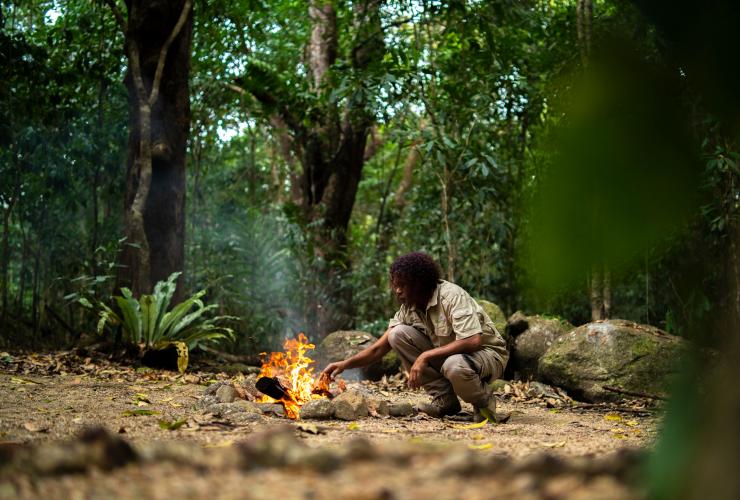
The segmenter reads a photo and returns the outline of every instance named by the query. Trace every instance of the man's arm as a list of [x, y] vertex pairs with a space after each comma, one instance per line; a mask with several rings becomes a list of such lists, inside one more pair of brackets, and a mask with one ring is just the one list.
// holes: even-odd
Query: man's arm
[[471, 353], [479, 350], [481, 346], [481, 334], [475, 334], [466, 338], [455, 340], [446, 345], [435, 348], [422, 352], [416, 359], [409, 372], [408, 386], [413, 389], [421, 387], [421, 374], [431, 360], [440, 357], [447, 357], [451, 355]]
[[391, 349], [388, 338], [390, 330], [389, 328], [374, 344], [351, 357], [345, 360], [329, 364], [322, 372], [323, 375], [333, 378], [342, 372], [347, 369], [367, 366], [382, 359], [384, 355], [388, 353]]

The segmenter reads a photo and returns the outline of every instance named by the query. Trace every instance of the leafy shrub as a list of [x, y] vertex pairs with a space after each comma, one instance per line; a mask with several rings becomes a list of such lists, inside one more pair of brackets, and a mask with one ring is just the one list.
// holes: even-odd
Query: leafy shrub
[[121, 326], [125, 340], [138, 344], [143, 343], [146, 348], [155, 347], [163, 343], [182, 342], [191, 350], [200, 343], [225, 339], [234, 340], [234, 333], [232, 329], [221, 324], [224, 320], [233, 319], [227, 316], [219, 316], [205, 319], [204, 314], [217, 306], [215, 305], [206, 306], [201, 299], [206, 292], [202, 290], [169, 310], [170, 302], [176, 288], [176, 281], [181, 273], [175, 272], [166, 280], [157, 283], [152, 295], [142, 295], [137, 301], [128, 288], [121, 288], [122, 295], [113, 297], [117, 306], [118, 311], [102, 302], [85, 297], [79, 297], [78, 302], [89, 310], [96, 310], [99, 316], [97, 331], [102, 334], [106, 328]]

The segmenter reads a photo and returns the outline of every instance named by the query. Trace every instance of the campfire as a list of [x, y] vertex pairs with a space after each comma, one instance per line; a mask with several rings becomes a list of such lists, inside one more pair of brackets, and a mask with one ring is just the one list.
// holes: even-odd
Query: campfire
[[[283, 405], [286, 415], [292, 419], [298, 419], [301, 406], [310, 400], [325, 397], [334, 397], [329, 387], [331, 381], [328, 377], [322, 376], [314, 377], [314, 360], [306, 356], [307, 351], [315, 349], [315, 345], [309, 342], [305, 334], [301, 333], [294, 339], [286, 339], [283, 345], [285, 352], [271, 352], [266, 358], [262, 365], [257, 384], [257, 389], [264, 394], [259, 402], [279, 403]], [[340, 393], [344, 388], [343, 381], [338, 382]]]

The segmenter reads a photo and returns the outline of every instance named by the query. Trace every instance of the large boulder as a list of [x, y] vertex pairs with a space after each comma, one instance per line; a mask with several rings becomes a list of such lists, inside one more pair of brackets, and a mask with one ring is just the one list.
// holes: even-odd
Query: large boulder
[[483, 299], [476, 299], [476, 301], [483, 309], [493, 322], [497, 330], [506, 341], [506, 325], [507, 323], [505, 314], [497, 304]]
[[658, 394], [665, 391], [668, 378], [674, 371], [682, 355], [688, 348], [686, 341], [653, 327], [622, 320], [612, 320], [586, 324], [558, 338], [540, 361], [540, 374], [546, 382], [565, 388], [573, 397], [590, 402], [608, 401], [624, 397], [618, 393], [602, 388], [606, 386], [637, 393]]
[[510, 356], [505, 375], [507, 379], [519, 378], [527, 380], [540, 380], [540, 360], [557, 339], [566, 333], [574, 329], [573, 325], [563, 319], [538, 316], [526, 316], [518, 310], [509, 319], [506, 326], [507, 336], [507, 344], [510, 352]]
[[[358, 353], [372, 344], [378, 339], [371, 334], [361, 331], [336, 331], [325, 337], [318, 347], [318, 361], [321, 368], [332, 362], [344, 360]], [[391, 351], [380, 361], [362, 369], [361, 376], [371, 380], [379, 380], [385, 375], [389, 376], [397, 373], [400, 367], [400, 361], [395, 352]]]

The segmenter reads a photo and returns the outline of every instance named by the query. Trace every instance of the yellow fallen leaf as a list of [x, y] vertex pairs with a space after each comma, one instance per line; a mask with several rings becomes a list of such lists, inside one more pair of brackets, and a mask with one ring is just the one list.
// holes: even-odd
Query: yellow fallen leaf
[[175, 402], [169, 402], [170, 406], [174, 408], [181, 408], [183, 405], [179, 403]]
[[488, 419], [486, 419], [482, 421], [482, 422], [474, 424], [462, 425], [453, 425], [452, 427], [456, 429], [478, 429], [483, 427], [488, 423]]
[[622, 420], [622, 418], [620, 415], [616, 414], [608, 414], [604, 416], [604, 419], [608, 421], [612, 421], [617, 422]]
[[355, 422], [351, 422], [347, 427], [348, 430], [355, 431], [360, 429], [360, 425], [359, 424]]
[[562, 441], [558, 442], [541, 442], [542, 446], [549, 448], [560, 448], [565, 446], [566, 442], [567, 441]]
[[139, 403], [143, 402], [144, 403], [151, 403], [151, 402], [148, 395], [144, 393], [138, 393], [134, 395], [134, 402]]
[[41, 385], [41, 383], [32, 380], [20, 378], [21, 377], [11, 377], [11, 383], [26, 385]]
[[624, 424], [631, 427], [635, 427], [639, 425], [638, 421], [634, 420], [628, 420], [630, 421], [625, 421]]
[[485, 443], [483, 444], [478, 444], [480, 445], [472, 444], [468, 444], [468, 448], [475, 450], [483, 450], [490, 449], [493, 447], [492, 443]]

